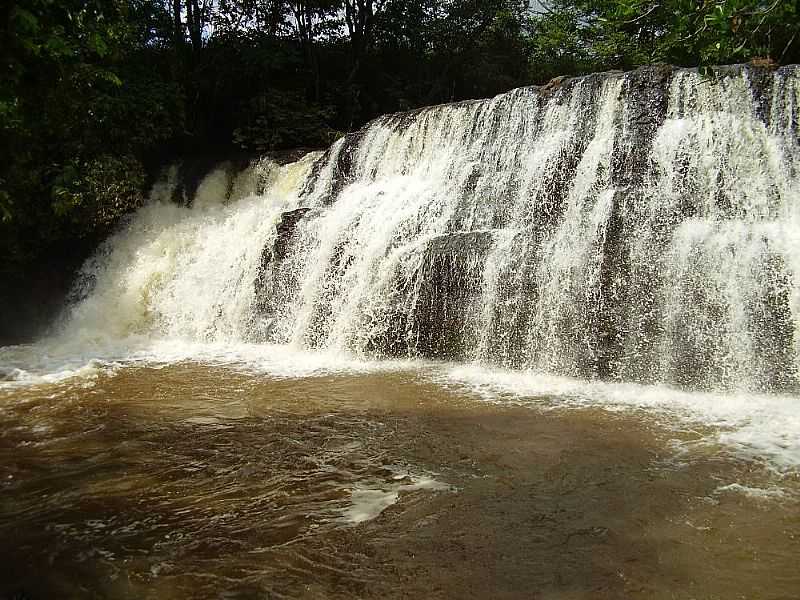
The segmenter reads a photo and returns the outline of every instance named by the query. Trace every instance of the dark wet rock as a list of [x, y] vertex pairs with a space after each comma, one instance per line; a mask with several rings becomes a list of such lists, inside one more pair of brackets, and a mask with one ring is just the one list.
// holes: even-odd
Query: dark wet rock
[[288, 249], [298, 224], [309, 211], [309, 208], [299, 208], [292, 211], [285, 212], [281, 215], [281, 219], [277, 226], [277, 235], [274, 246], [274, 256], [275, 260], [283, 260], [288, 254]]
[[25, 270], [4, 279], [0, 283], [0, 346], [30, 342], [50, 333], [58, 324], [65, 307], [70, 301], [75, 279], [80, 272], [81, 266], [93, 253], [102, 240], [92, 234], [81, 240], [68, 239], [55, 243], [42, 252], [41, 257], [30, 263]]
[[335, 161], [331, 176], [331, 185], [330, 194], [323, 204], [328, 204], [332, 203], [344, 187], [346, 187], [353, 179], [354, 171], [356, 167], [356, 157], [359, 145], [366, 132], [366, 128], [346, 135], [334, 159]]
[[624, 242], [625, 234], [625, 206], [628, 195], [623, 191], [618, 191], [612, 200], [613, 204], [602, 251], [603, 255], [600, 278], [600, 298], [596, 331], [595, 335], [598, 351], [594, 370], [599, 377], [607, 378], [616, 374], [618, 360], [623, 350], [623, 331], [628, 320], [627, 308], [627, 293], [628, 265], [627, 246]]
[[753, 96], [753, 101], [756, 113], [768, 128], [771, 124], [771, 103], [773, 96], [773, 87], [775, 84], [775, 77], [776, 65], [769, 63], [751, 63], [747, 68], [747, 74]]
[[365, 130], [373, 124], [377, 122], [381, 122], [398, 132], [402, 132], [415, 123], [420, 115], [428, 111], [439, 109], [441, 107], [446, 107], [450, 110], [468, 107], [481, 102], [483, 100], [469, 99], [456, 102], [427, 106], [410, 110], [385, 115], [374, 120], [366, 125]]
[[476, 302], [480, 296], [484, 262], [492, 246], [492, 235], [489, 231], [449, 234], [433, 239], [429, 244], [418, 275], [419, 296], [411, 317], [411, 329], [414, 333], [411, 346], [415, 352], [427, 357], [452, 359], [462, 358], [470, 343], [470, 332], [465, 329], [469, 313], [478, 309]]
[[338, 155], [334, 175], [334, 186], [343, 186], [350, 181], [353, 175], [356, 164], [355, 158], [361, 141], [365, 134], [365, 129], [346, 135], [340, 151]]
[[281, 166], [295, 162], [301, 159], [308, 154], [312, 152], [317, 152], [324, 149], [318, 148], [304, 147], [290, 149], [269, 151], [264, 154], [259, 156], [259, 158], [267, 158]]
[[625, 74], [623, 92], [626, 98], [626, 107], [623, 126], [626, 131], [626, 143], [614, 156], [612, 177], [616, 187], [623, 187], [641, 184], [643, 179], [648, 171], [650, 152], [655, 134], [666, 118], [669, 96], [669, 86], [674, 73], [674, 68], [666, 64], [640, 68]]
[[754, 350], [761, 368], [758, 374], [760, 386], [765, 389], [787, 392], [797, 391], [797, 371], [794, 352], [794, 326], [790, 299], [791, 287], [791, 275], [781, 255], [769, 248], [769, 241], [764, 238], [764, 252], [762, 256], [763, 268], [757, 271], [760, 280], [758, 288], [759, 294], [748, 299], [746, 310], [750, 323], [750, 330], [754, 332]]
[[218, 155], [204, 155], [186, 156], [177, 161], [177, 183], [173, 193], [172, 201], [184, 205], [190, 205], [204, 179], [215, 170], [221, 170], [226, 175], [229, 194], [236, 176], [256, 162], [264, 159], [268, 159], [281, 166], [297, 161], [307, 154], [318, 149], [302, 147], [293, 149], [270, 151], [259, 154], [248, 152], [231, 153], [223, 159]]
[[[623, 93], [626, 99], [622, 126], [626, 133], [613, 155], [611, 179], [616, 190], [602, 248], [602, 257], [596, 326], [593, 337], [596, 353], [591, 370], [596, 375], [606, 378], [615, 377], [619, 367], [618, 362], [622, 354], [626, 327], [630, 321], [629, 306], [641, 304], [642, 299], [652, 304], [654, 298], [632, 298], [628, 255], [631, 238], [638, 231], [637, 206], [642, 200], [643, 187], [651, 170], [651, 149], [656, 133], [666, 119], [669, 97], [669, 87], [675, 71], [674, 67], [667, 65], [652, 65], [624, 74]], [[653, 293], [653, 289], [634, 293]]]
[[[334, 202], [344, 187], [353, 180], [354, 170], [356, 166], [356, 156], [360, 142], [368, 130], [368, 125], [362, 129], [346, 134], [342, 140], [329, 148], [315, 163], [301, 193], [301, 196], [310, 194], [319, 186], [329, 186], [325, 196], [321, 201], [321, 205], [328, 205]], [[320, 180], [324, 167], [333, 162], [329, 183]]]
[[297, 225], [308, 212], [310, 208], [300, 208], [282, 213], [280, 221], [276, 225], [276, 236], [274, 242], [265, 246], [262, 250], [258, 277], [255, 283], [258, 297], [270, 292], [266, 289], [268, 274], [273, 263], [282, 261], [288, 256], [289, 250]]
[[219, 157], [209, 156], [199, 156], [195, 157], [186, 157], [179, 162], [178, 169], [177, 184], [173, 192], [172, 201], [186, 206], [190, 205], [203, 179], [212, 171], [216, 168], [222, 168], [229, 169], [231, 164], [229, 161], [220, 161]]
[[559, 76], [553, 78], [546, 84], [542, 87], [542, 91], [550, 91], [560, 87], [569, 77], [567, 76]]
[[234, 177], [249, 166], [257, 157], [249, 154], [237, 154], [223, 160], [218, 156], [211, 156], [207, 155], [187, 157], [180, 160], [178, 164], [177, 184], [173, 192], [172, 201], [187, 206], [191, 205], [199, 187], [207, 176], [216, 170], [221, 170], [226, 174], [228, 189], [232, 185]]

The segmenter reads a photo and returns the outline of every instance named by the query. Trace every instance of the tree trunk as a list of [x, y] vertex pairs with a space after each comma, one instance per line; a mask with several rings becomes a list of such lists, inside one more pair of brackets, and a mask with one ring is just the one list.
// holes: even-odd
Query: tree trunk
[[180, 48], [184, 41], [184, 37], [183, 26], [181, 16], [181, 0], [173, 0], [173, 25], [174, 29], [173, 33], [174, 37], [174, 43], [176, 48]]
[[187, 23], [189, 30], [190, 41], [194, 52], [198, 52], [202, 46], [202, 15], [197, 0], [187, 0], [186, 4], [187, 8]]

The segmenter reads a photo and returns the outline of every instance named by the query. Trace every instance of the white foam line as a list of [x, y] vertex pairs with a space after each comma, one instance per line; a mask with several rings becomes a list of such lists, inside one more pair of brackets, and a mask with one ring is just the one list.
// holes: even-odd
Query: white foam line
[[753, 487], [744, 485], [737, 483], [732, 483], [727, 485], [723, 485], [716, 488], [714, 494], [719, 495], [726, 492], [742, 494], [746, 496], [762, 500], [769, 499], [784, 499], [788, 494], [783, 490], [777, 487], [773, 486], [766, 488]]
[[664, 386], [581, 380], [532, 372], [512, 372], [465, 365], [452, 367], [437, 376], [444, 385], [460, 385], [476, 393], [486, 401], [531, 404], [544, 408], [567, 407], [595, 407], [611, 410], [641, 409], [682, 421], [705, 425], [715, 430], [707, 441], [723, 444], [742, 457], [766, 459], [771, 466], [782, 472], [799, 470], [800, 466], [800, 397], [744, 393], [689, 392]]
[[268, 375], [277, 378], [303, 378], [341, 374], [362, 374], [413, 369], [418, 363], [409, 360], [379, 361], [361, 359], [339, 352], [311, 352], [278, 345], [233, 343], [207, 343], [173, 340], [146, 341], [140, 338], [130, 338], [124, 342], [78, 349], [69, 344], [37, 344], [21, 346], [0, 347], [0, 389], [13, 389], [25, 386], [56, 383], [74, 378], [95, 378], [102, 373], [109, 374], [124, 366], [146, 366], [159, 368], [183, 362], [193, 362], [211, 366], [219, 366], [248, 373]]
[[132, 357], [147, 363], [171, 364], [184, 361], [191, 361], [206, 364], [237, 368], [247, 372], [269, 375], [280, 378], [295, 378], [321, 376], [340, 373], [361, 374], [403, 370], [412, 368], [414, 361], [378, 361], [362, 359], [341, 352], [327, 351], [319, 351], [311, 352], [282, 345], [256, 344], [199, 343], [172, 341], [161, 341], [153, 344]]
[[53, 384], [76, 378], [85, 385], [102, 373], [111, 372], [121, 365], [112, 359], [93, 355], [64, 353], [41, 345], [24, 345], [0, 347], [0, 390], [12, 390], [28, 386]]
[[258, 344], [202, 343], [171, 340], [151, 341], [132, 337], [127, 343], [76, 352], [74, 348], [41, 344], [0, 348], [0, 369], [10, 381], [0, 382], [0, 390], [32, 385], [53, 384], [73, 378], [85, 383], [123, 367], [136, 365], [160, 367], [182, 362], [192, 362], [278, 378], [304, 378], [343, 374], [361, 375], [371, 373], [413, 371], [437, 384], [469, 391], [490, 402], [532, 405], [545, 409], [561, 407], [594, 407], [610, 410], [642, 409], [680, 423], [700, 424], [713, 429], [705, 441], [726, 446], [733, 453], [748, 459], [761, 459], [780, 473], [800, 471], [800, 397], [744, 393], [689, 392], [664, 386], [581, 380], [538, 373], [488, 369], [474, 365], [458, 365], [409, 360], [382, 361], [364, 360], [339, 352], [310, 352], [289, 347]]

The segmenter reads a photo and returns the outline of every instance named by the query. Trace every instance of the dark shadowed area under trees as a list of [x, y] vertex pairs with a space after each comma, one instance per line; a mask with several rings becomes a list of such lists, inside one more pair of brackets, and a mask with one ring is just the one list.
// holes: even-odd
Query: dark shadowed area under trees
[[800, 3], [796, 0], [624, 0], [620, 1], [436, 0], [27, 0], [3, 3], [0, 85], [0, 308], [0, 343], [25, 334], [7, 323], [24, 303], [28, 322], [62, 296], [74, 269], [125, 214], [142, 204], [147, 186], [160, 166], [184, 155], [202, 155], [223, 158], [298, 147], [323, 147], [380, 114], [432, 104], [490, 96], [518, 86], [544, 83], [554, 77], [664, 62], [688, 67], [758, 60], [778, 64], [800, 62]]

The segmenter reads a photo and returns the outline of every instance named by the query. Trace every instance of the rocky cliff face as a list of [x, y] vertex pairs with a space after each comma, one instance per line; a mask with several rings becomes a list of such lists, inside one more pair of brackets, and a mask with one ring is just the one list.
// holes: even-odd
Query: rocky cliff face
[[738, 65], [704, 72], [657, 66], [626, 73], [607, 73], [553, 81], [549, 86], [518, 89], [491, 99], [436, 106], [380, 118], [335, 143], [329, 150], [283, 166], [262, 159], [243, 169], [230, 162], [203, 174], [173, 168], [154, 188], [153, 197], [84, 269], [91, 302], [78, 303], [72, 313], [73, 328], [215, 341], [268, 343], [368, 356], [403, 356], [465, 361], [575, 377], [663, 383], [702, 389], [792, 390], [797, 387], [800, 358], [800, 69], [792, 66], [774, 70]]
[[490, 100], [466, 102], [382, 117], [338, 142], [316, 163], [300, 202], [309, 209], [290, 229], [279, 230], [276, 244], [285, 264], [260, 283], [260, 296], [293, 281], [278, 301], [272, 297], [270, 319], [280, 314], [284, 326], [270, 332], [270, 341], [295, 341], [311, 347], [341, 346], [356, 352], [474, 360], [581, 376], [670, 382], [689, 386], [791, 388], [796, 382], [799, 248], [790, 230], [798, 213], [798, 71], [794, 66], [773, 70], [744, 65], [701, 72], [662, 66], [555, 81], [552, 85], [515, 90]]

